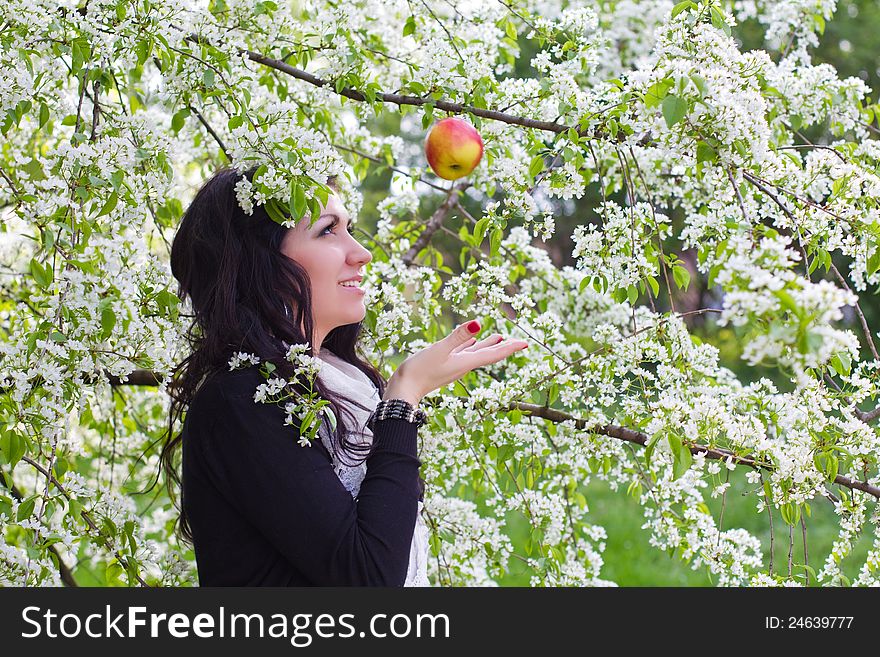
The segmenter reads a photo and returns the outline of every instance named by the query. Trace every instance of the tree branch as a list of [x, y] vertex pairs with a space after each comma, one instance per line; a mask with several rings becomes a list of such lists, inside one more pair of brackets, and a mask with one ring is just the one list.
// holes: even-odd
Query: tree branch
[[[571, 126], [506, 114], [495, 110], [484, 109], [468, 105], [440, 100], [436, 100], [430, 97], [421, 97], [379, 92], [375, 95], [376, 99], [386, 103], [402, 105], [420, 106], [430, 104], [440, 110], [458, 114], [468, 113], [477, 116], [510, 124], [556, 133], [566, 132]], [[279, 71], [317, 87], [333, 86], [330, 81], [319, 78], [284, 62], [247, 50], [243, 50], [250, 60]], [[346, 87], [337, 92], [341, 96], [360, 102], [367, 102], [366, 96], [357, 90]]]
[[[540, 417], [557, 423], [574, 419], [577, 429], [586, 429], [591, 426], [585, 420], [577, 418], [569, 414], [555, 409], [528, 403], [514, 402], [505, 410], [512, 410], [517, 409], [528, 412], [533, 416]], [[692, 454], [704, 453], [707, 458], [718, 460], [727, 460], [754, 468], [772, 471], [772, 466], [759, 462], [752, 458], [740, 456], [726, 450], [712, 448], [701, 445], [688, 446]], [[597, 427], [593, 425], [590, 430], [594, 433], [645, 446], [649, 440], [648, 436], [641, 432], [614, 425], [608, 425]], [[862, 491], [880, 499], [880, 489], [865, 482], [853, 480], [838, 474], [833, 482], [845, 487]]]
[[[80, 514], [86, 521], [90, 529], [98, 533], [99, 538], [103, 540], [105, 546], [113, 550], [114, 555], [121, 564], [126, 565], [128, 560], [117, 550], [112, 548], [107, 540], [102, 534], [100, 529], [95, 523], [88, 512], [83, 509]], [[53, 485], [69, 500], [71, 496], [57, 479], [53, 476], [42, 466], [28, 456], [23, 456], [21, 460], [29, 464], [50, 480]], [[142, 586], [153, 588], [138, 575], [135, 575]]]
[[411, 247], [402, 258], [402, 261], [405, 265], [410, 266], [418, 254], [430, 241], [434, 233], [438, 230], [456, 202], [458, 195], [471, 185], [466, 182], [459, 185], [454, 185], [449, 191], [446, 198], [440, 206], [434, 213], [429, 220], [425, 228]]

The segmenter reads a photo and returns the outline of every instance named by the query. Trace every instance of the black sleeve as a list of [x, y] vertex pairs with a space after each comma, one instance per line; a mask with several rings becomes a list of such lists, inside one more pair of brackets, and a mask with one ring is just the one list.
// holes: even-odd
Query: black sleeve
[[402, 419], [387, 419], [376, 422], [374, 434], [375, 451], [367, 460], [367, 472], [356, 501], [342, 485], [320, 440], [316, 438], [311, 446], [300, 446], [298, 429], [284, 423], [285, 412], [279, 405], [254, 402], [252, 396], [229, 394], [220, 389], [214, 414], [214, 429], [201, 445], [203, 458], [225, 487], [224, 496], [300, 571], [318, 586], [401, 586], [405, 580], [419, 497], [419, 460], [417, 456], [417, 426]]

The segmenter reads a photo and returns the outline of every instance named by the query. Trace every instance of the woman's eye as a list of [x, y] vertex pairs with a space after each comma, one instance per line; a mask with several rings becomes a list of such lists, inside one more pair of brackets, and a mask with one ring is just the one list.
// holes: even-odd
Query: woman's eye
[[[335, 224], [331, 224], [326, 227], [321, 231], [321, 235], [322, 235], [326, 232], [324, 231], [329, 231], [334, 228], [335, 228], [337, 224], [333, 223]], [[352, 235], [354, 234], [354, 230], [353, 226], [350, 225], [348, 228], [348, 233]]]

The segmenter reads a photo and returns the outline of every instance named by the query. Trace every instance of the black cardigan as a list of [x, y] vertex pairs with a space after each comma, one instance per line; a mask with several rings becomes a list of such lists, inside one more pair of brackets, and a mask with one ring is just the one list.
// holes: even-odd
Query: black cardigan
[[367, 459], [367, 472], [356, 499], [346, 490], [335, 473], [328, 452], [317, 437], [308, 448], [298, 444], [299, 432], [294, 426], [284, 424], [285, 412], [280, 404], [253, 402], [255, 388], [266, 381], [255, 366], [215, 375], [198, 389], [188, 410], [182, 431], [182, 500], [192, 531], [200, 586], [401, 586], [405, 580], [420, 494], [416, 425], [400, 419], [377, 420], [374, 431], [375, 452]]

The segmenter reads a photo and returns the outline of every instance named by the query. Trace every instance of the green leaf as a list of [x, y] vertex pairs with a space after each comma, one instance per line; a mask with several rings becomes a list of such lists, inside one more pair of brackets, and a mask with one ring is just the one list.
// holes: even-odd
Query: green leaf
[[720, 10], [716, 6], [711, 6], [710, 9], [711, 20], [714, 27], [723, 31], [727, 36], [731, 36], [731, 29]]
[[663, 100], [674, 83], [672, 79], [668, 78], [664, 78], [664, 79], [653, 84], [646, 92], [644, 101], [647, 108], [652, 108], [658, 106]]
[[692, 453], [688, 445], [682, 445], [682, 446], [679, 452], [679, 456], [678, 461], [680, 465], [680, 475], [687, 471], [690, 467], [693, 461]]
[[699, 8], [693, 0], [685, 0], [676, 4], [673, 8], [671, 12], [671, 17], [675, 17], [684, 11], [690, 9], [694, 9]]
[[690, 78], [699, 91], [701, 98], [705, 97], [708, 91], [708, 87], [705, 78], [695, 73], [690, 75]]
[[119, 578], [125, 570], [115, 558], [109, 563], [108, 563], [105, 569], [105, 583], [107, 586], [111, 586], [115, 584], [119, 584]]
[[322, 205], [326, 207], [330, 194], [330, 190], [327, 186], [323, 185], [317, 185], [314, 191], [315, 196]]
[[503, 233], [502, 229], [494, 227], [490, 235], [490, 256], [493, 256], [497, 254], [500, 246], [500, 243], [503, 237]]
[[626, 291], [628, 300], [631, 305], [634, 305], [638, 299], [639, 294], [638, 289], [635, 285], [629, 285]]
[[48, 107], [45, 103], [41, 103], [39, 117], [39, 127], [42, 128], [46, 124], [48, 120], [50, 115]]
[[433, 113], [434, 105], [431, 103], [426, 103], [423, 108], [424, 113], [422, 119], [422, 126], [423, 130], [426, 130], [433, 120]]
[[181, 130], [184, 125], [186, 120], [190, 114], [190, 108], [183, 108], [174, 114], [172, 118], [171, 125], [172, 130], [176, 135]]
[[310, 211], [311, 222], [317, 221], [322, 209], [320, 204], [316, 198], [312, 197], [307, 200], [308, 207]]
[[843, 351], [837, 353], [831, 358], [830, 363], [837, 373], [842, 376], [849, 374], [851, 370], [851, 357], [849, 352]]
[[664, 432], [662, 429], [653, 434], [653, 435], [646, 445], [645, 452], [645, 461], [647, 465], [650, 465], [651, 456], [657, 443], [664, 434]]
[[211, 88], [214, 86], [215, 80], [215, 72], [211, 69], [206, 69], [203, 74], [203, 81], [206, 87]]
[[290, 194], [288, 207], [292, 217], [296, 220], [302, 218], [306, 211], [308, 206], [303, 186], [294, 180], [290, 185]]
[[673, 432], [667, 432], [667, 439], [672, 453], [675, 458], [677, 458], [676, 456], [680, 450], [682, 445], [681, 440], [679, 436]]
[[116, 316], [110, 304], [106, 303], [101, 312], [101, 322], [102, 330], [101, 339], [106, 340], [111, 334], [116, 322]]
[[880, 247], [875, 246], [873, 254], [868, 258], [867, 263], [867, 275], [870, 276], [880, 269]]
[[826, 463], [826, 467], [824, 471], [828, 482], [834, 482], [839, 472], [839, 459], [833, 454], [829, 454]]
[[118, 202], [118, 196], [115, 191], [110, 194], [107, 200], [102, 207], [97, 216], [100, 217], [108, 214], [114, 210]]
[[688, 287], [690, 279], [690, 274], [686, 268], [680, 265], [676, 265], [673, 269], [673, 275], [676, 285], [681, 289], [685, 291]]
[[34, 258], [31, 259], [30, 266], [30, 273], [39, 286], [44, 289], [48, 288], [54, 278], [54, 271], [50, 268], [44, 268], [41, 263]]
[[21, 167], [29, 176], [33, 181], [37, 181], [46, 179], [41, 163], [37, 159], [33, 159]]
[[775, 290], [774, 295], [779, 298], [783, 306], [797, 316], [800, 317], [800, 310], [792, 296], [784, 290]]
[[515, 42], [518, 40], [518, 35], [515, 24], [509, 19], [505, 21], [505, 30], [506, 36]]
[[3, 461], [11, 466], [15, 466], [25, 454], [27, 445], [23, 438], [12, 430], [4, 430], [0, 438], [0, 453], [2, 451]]
[[800, 505], [788, 502], [784, 504], [779, 508], [784, 521], [788, 524], [792, 526], [796, 525], [800, 518]]
[[403, 30], [403, 36], [407, 36], [413, 34], [415, 31], [416, 25], [414, 16], [410, 15], [405, 23]]
[[703, 141], [699, 141], [697, 144], [697, 148], [696, 155], [698, 163], [703, 162], [713, 162], [717, 160], [717, 153], [710, 145]]
[[534, 178], [540, 173], [544, 170], [545, 166], [544, 159], [542, 155], [536, 155], [532, 160], [529, 167], [529, 177]]
[[19, 522], [27, 518], [32, 514], [35, 505], [36, 495], [28, 498], [19, 505], [15, 520], [19, 521]]
[[71, 72], [74, 76], [78, 76], [79, 71], [81, 70], [84, 59], [85, 59], [79, 39], [74, 39], [71, 43]]
[[138, 65], [143, 66], [150, 54], [153, 46], [152, 39], [148, 38], [136, 42], [135, 47], [135, 52], [137, 56]]
[[287, 218], [280, 205], [277, 199], [272, 198], [267, 200], [264, 207], [267, 213], [272, 220], [279, 224], [283, 224], [287, 219]]
[[662, 111], [668, 127], [671, 127], [683, 119], [688, 109], [688, 105], [686, 101], [674, 95], [667, 95], [662, 103]]
[[483, 241], [490, 222], [490, 217], [481, 217], [474, 226], [472, 245], [477, 247], [481, 245]]

